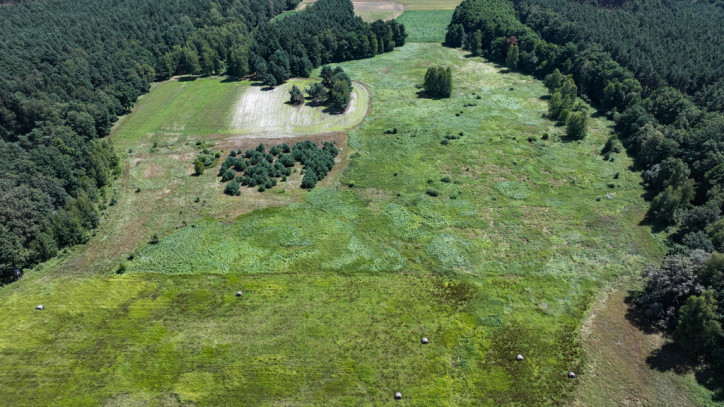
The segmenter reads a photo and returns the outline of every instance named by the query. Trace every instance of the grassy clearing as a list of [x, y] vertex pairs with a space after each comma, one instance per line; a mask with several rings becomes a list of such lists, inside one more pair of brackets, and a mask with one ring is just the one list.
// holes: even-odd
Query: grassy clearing
[[[578, 329], [599, 288], [620, 276], [629, 275], [661, 255], [664, 247], [646, 228], [637, 226], [646, 210], [639, 176], [626, 170], [632, 161], [620, 155], [615, 162], [604, 162], [598, 153], [610, 132], [611, 123], [596, 117], [588, 139], [576, 144], [556, 140], [565, 131], [542, 117], [546, 108], [542, 83], [434, 44], [414, 43], [375, 58], [342, 64], [346, 72], [368, 85], [372, 100], [371, 115], [352, 131], [340, 155], [350, 165], [311, 192], [253, 195], [224, 199], [212, 174], [176, 179], [182, 161], [191, 171], [191, 161], [173, 156], [196, 151], [180, 139], [151, 153], [150, 137], [136, 134], [125, 126], [160, 131], [144, 122], [165, 123], [166, 101], [152, 98], [162, 85], [145, 98], [149, 112], [131, 114], [111, 139], [134, 152], [126, 157], [127, 171], [121, 198], [90, 245], [9, 287], [0, 288], [0, 303], [7, 318], [0, 322], [0, 361], [12, 375], [0, 376], [0, 397], [16, 405], [61, 404], [88, 405], [168, 404], [339, 405], [384, 405], [400, 390], [405, 405], [533, 405], [566, 403], [576, 387], [564, 374], [572, 369], [588, 380]], [[455, 87], [450, 100], [421, 99], [415, 94], [428, 66], [444, 62], [453, 66]], [[225, 149], [253, 140], [224, 133], [225, 122], [201, 135]], [[143, 245], [154, 229], [164, 237], [158, 245]], [[195, 106], [197, 122], [216, 102]], [[139, 194], [131, 187], [155, 166]], [[129, 266], [125, 276], [111, 274], [120, 260]], [[117, 245], [130, 249], [142, 246], [132, 261]], [[219, 108], [218, 115], [231, 121], [231, 112]], [[31, 311], [38, 302], [46, 305], [46, 312]], [[464, 134], [442, 146], [446, 135]], [[523, 364], [514, 362], [516, 352], [526, 355]], [[419, 345], [420, 336], [430, 337], [430, 346]], [[437, 198], [425, 194], [427, 188], [439, 191]], [[247, 293], [241, 299], [232, 295], [237, 289]], [[614, 189], [606, 186], [620, 173]], [[253, 208], [278, 206], [248, 213]], [[396, 126], [397, 134], [383, 133]]]
[[302, 106], [295, 106], [289, 103], [289, 91], [294, 84], [302, 90], [319, 80], [309, 79], [295, 79], [288, 82], [271, 90], [261, 86], [251, 86], [240, 96], [234, 107], [234, 112], [229, 129], [223, 132], [240, 134], [244, 136], [287, 137], [291, 135], [324, 133], [349, 130], [360, 123], [367, 113], [370, 100], [368, 91], [358, 83], [353, 83], [350, 104], [345, 114], [333, 114], [328, 108], [312, 106], [309, 102]]
[[394, 19], [404, 12], [404, 7], [402, 4], [395, 2], [381, 2], [366, 1], [362, 2], [353, 2], [355, 13], [365, 21], [372, 22], [380, 19], [385, 21]]
[[409, 35], [407, 39], [408, 42], [434, 42], [441, 43], [445, 40], [446, 29], [452, 17], [453, 10], [419, 10], [415, 11], [406, 11], [396, 19], [405, 26], [406, 31]]
[[[408, 0], [404, 1], [398, 1], [404, 6], [404, 10], [454, 10], [456, 6], [460, 4], [462, 0]], [[316, 2], [316, 0], [302, 0], [296, 10], [301, 10]], [[368, 1], [353, 1], [356, 11], [359, 3], [365, 3]], [[367, 21], [373, 21], [372, 19]]]

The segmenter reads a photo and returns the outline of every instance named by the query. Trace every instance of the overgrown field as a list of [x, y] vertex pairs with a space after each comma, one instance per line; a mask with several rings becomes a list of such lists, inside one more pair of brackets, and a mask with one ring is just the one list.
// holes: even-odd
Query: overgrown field
[[407, 42], [433, 42], [442, 43], [445, 39], [446, 29], [450, 21], [454, 10], [417, 10], [415, 11], [406, 11], [396, 19], [403, 24], [408, 35]]
[[[579, 336], [580, 324], [598, 290], [618, 276], [629, 275], [662, 255], [663, 245], [644, 227], [638, 226], [646, 209], [639, 175], [628, 171], [631, 161], [621, 154], [612, 162], [601, 159], [600, 150], [610, 132], [610, 122], [594, 117], [588, 139], [567, 144], [558, 138], [565, 131], [546, 119], [545, 90], [542, 83], [434, 44], [412, 43], [387, 55], [341, 64], [350, 76], [369, 86], [371, 114], [338, 145], [346, 170], [332, 174], [312, 191], [254, 192], [227, 200], [218, 188], [213, 168], [200, 177], [175, 174], [192, 165], [194, 126], [219, 149], [247, 148], [248, 138], [223, 132], [231, 122], [233, 102], [247, 84], [214, 80], [159, 85], [119, 127], [111, 139], [125, 155], [126, 170], [118, 201], [92, 243], [0, 290], [0, 305], [6, 318], [0, 321], [0, 399], [15, 405], [63, 404], [84, 405], [196, 404], [203, 405], [387, 405], [397, 390], [404, 394], [400, 405], [556, 405], [569, 401], [576, 382], [565, 378], [569, 369], [585, 375]], [[453, 66], [454, 90], [449, 100], [428, 100], [417, 96], [427, 66], [443, 63]], [[165, 108], [160, 92], [182, 92], [197, 82], [209, 96], [205, 100]], [[162, 237], [158, 244], [144, 244], [155, 231]], [[114, 274], [120, 262], [126, 265], [125, 275]], [[524, 354], [524, 362], [514, 362], [516, 353]], [[422, 335], [431, 339], [428, 345], [419, 344]], [[32, 311], [41, 302], [47, 310]]]

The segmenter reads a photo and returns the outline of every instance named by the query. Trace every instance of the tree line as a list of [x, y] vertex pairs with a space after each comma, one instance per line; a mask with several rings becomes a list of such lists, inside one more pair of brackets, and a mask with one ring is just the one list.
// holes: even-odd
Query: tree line
[[115, 202], [107, 186], [119, 172], [119, 160], [110, 144], [100, 139], [108, 134], [118, 116], [129, 112], [137, 97], [148, 91], [152, 82], [183, 74], [226, 74], [239, 77], [255, 73], [259, 79], [270, 73], [280, 83], [292, 75], [307, 76], [311, 69], [324, 63], [374, 56], [403, 44], [406, 36], [404, 27], [394, 22], [364, 23], [354, 15], [350, 0], [321, 0], [306, 10], [285, 19], [283, 24], [270, 22], [271, 18], [286, 10], [295, 8], [299, 0], [160, 0], [151, 2], [140, 0], [49, 0], [41, 2], [18, 2], [0, 8], [0, 130], [0, 256], [0, 285], [12, 281], [21, 275], [23, 269], [54, 256], [60, 248], [87, 241], [90, 230], [99, 224], [101, 210]]
[[[455, 10], [446, 35], [445, 45], [464, 48], [515, 70], [545, 79], [550, 90], [549, 115], [555, 120], [568, 119], [575, 110], [575, 95], [590, 101], [615, 121], [617, 134], [610, 138], [601, 152], [609, 160], [625, 146], [635, 157], [636, 167], [641, 171], [650, 204], [646, 219], [654, 226], [668, 230], [669, 253], [661, 265], [644, 270], [646, 285], [635, 301], [644, 317], [672, 333], [674, 339], [694, 357], [703, 358], [716, 366], [724, 366], [724, 337], [720, 331], [724, 319], [724, 264], [719, 253], [724, 253], [724, 219], [721, 215], [724, 203], [724, 117], [713, 104], [701, 103], [663, 81], [641, 83], [632, 71], [620, 64], [584, 28], [579, 30], [552, 14], [546, 14], [547, 23], [541, 23], [539, 12], [543, 7], [520, 8], [521, 14], [531, 26], [520, 21], [513, 3], [506, 0], [464, 0]], [[645, 41], [661, 41], [662, 50], [685, 59], [675, 48], [677, 43], [648, 37]], [[705, 75], [699, 84], [701, 89], [718, 86], [716, 79]], [[722, 54], [707, 48], [708, 55], [721, 67]], [[715, 49], [724, 33], [719, 25], [713, 32]], [[566, 126], [570, 136], [581, 124], [573, 123]], [[720, 15], [711, 5], [705, 5], [713, 15]], [[565, 2], [565, 7], [577, 7], [575, 3]], [[692, 24], [693, 19], [684, 19], [682, 24]], [[697, 90], [675, 83], [684, 90]], [[681, 68], [672, 65], [671, 74]], [[624, 28], [636, 34], [636, 28]], [[670, 5], [660, 4], [662, 10]]]
[[721, 25], [724, 20], [724, 8], [701, 2], [648, 0], [623, 2], [614, 8], [602, 8], [603, 2], [596, 4], [583, 4], [562, 0], [514, 0], [515, 8], [519, 13], [521, 21], [532, 28], [548, 41], [559, 44], [568, 42], [598, 44], [618, 62], [632, 71], [643, 87], [644, 95], [660, 87], [671, 86], [691, 96], [698, 105], [713, 111], [724, 111], [724, 39], [722, 35]]

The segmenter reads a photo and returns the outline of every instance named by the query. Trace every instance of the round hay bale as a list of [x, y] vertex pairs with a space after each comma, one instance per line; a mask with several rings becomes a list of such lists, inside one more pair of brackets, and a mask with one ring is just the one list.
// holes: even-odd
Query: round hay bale
[[568, 376], [569, 379], [574, 379], [576, 378], [576, 374], [574, 372], [570, 371], [569, 371], [567, 376]]
[[401, 392], [396, 392], [394, 395], [394, 399], [398, 400], [401, 399], [402, 399], [402, 395]]
[[524, 359], [522, 355], [523, 354], [517, 354], [516, 357], [516, 361], [523, 361]]
[[243, 295], [242, 291], [237, 291], [235, 295], [237, 296], [235, 297], [239, 297], [243, 296]]
[[44, 310], [44, 306], [42, 305], [37, 305], [35, 308], [35, 310]]
[[428, 338], [427, 337], [423, 337], [421, 340], [421, 343], [424, 344], [428, 344], [429, 342]]

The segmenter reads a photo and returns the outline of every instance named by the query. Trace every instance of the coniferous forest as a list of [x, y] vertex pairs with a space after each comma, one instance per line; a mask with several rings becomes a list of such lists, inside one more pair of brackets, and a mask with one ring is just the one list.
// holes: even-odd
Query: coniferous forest
[[645, 287], [631, 298], [642, 319], [668, 332], [694, 358], [702, 358], [715, 366], [724, 366], [724, 261], [721, 254], [724, 250], [724, 119], [722, 112], [724, 41], [721, 35], [722, 8], [716, 4], [681, 2], [629, 2], [612, 9], [566, 1], [465, 0], [456, 8], [446, 35], [445, 45], [464, 48], [520, 72], [543, 78], [551, 91], [549, 117], [575, 128], [576, 95], [591, 103], [615, 121], [617, 134], [611, 137], [600, 152], [607, 160], [625, 148], [635, 157], [635, 169], [641, 172], [650, 205], [646, 221], [657, 230], [667, 231], [669, 252], [660, 266], [651, 266], [642, 271]]
[[270, 75], [277, 84], [293, 76], [308, 76], [311, 69], [325, 63], [370, 57], [403, 44], [406, 36], [403, 26], [393, 22], [363, 23], [354, 13], [349, 0], [321, 0], [307, 10], [284, 19], [284, 24], [270, 23], [270, 18], [296, 6], [299, 0], [223, 0], [212, 2], [197, 0], [125, 1], [53, 0], [19, 2], [0, 7], [0, 165], [0, 283], [7, 283], [21, 276], [23, 268], [55, 256], [59, 249], [87, 241], [92, 229], [99, 225], [101, 210], [114, 203], [107, 185], [119, 172], [119, 161], [111, 145], [100, 139], [108, 134], [118, 116], [129, 112], [138, 97], [148, 91], [152, 82], [183, 74], [202, 75], [226, 74], [237, 77], [252, 75], [261, 80]]

